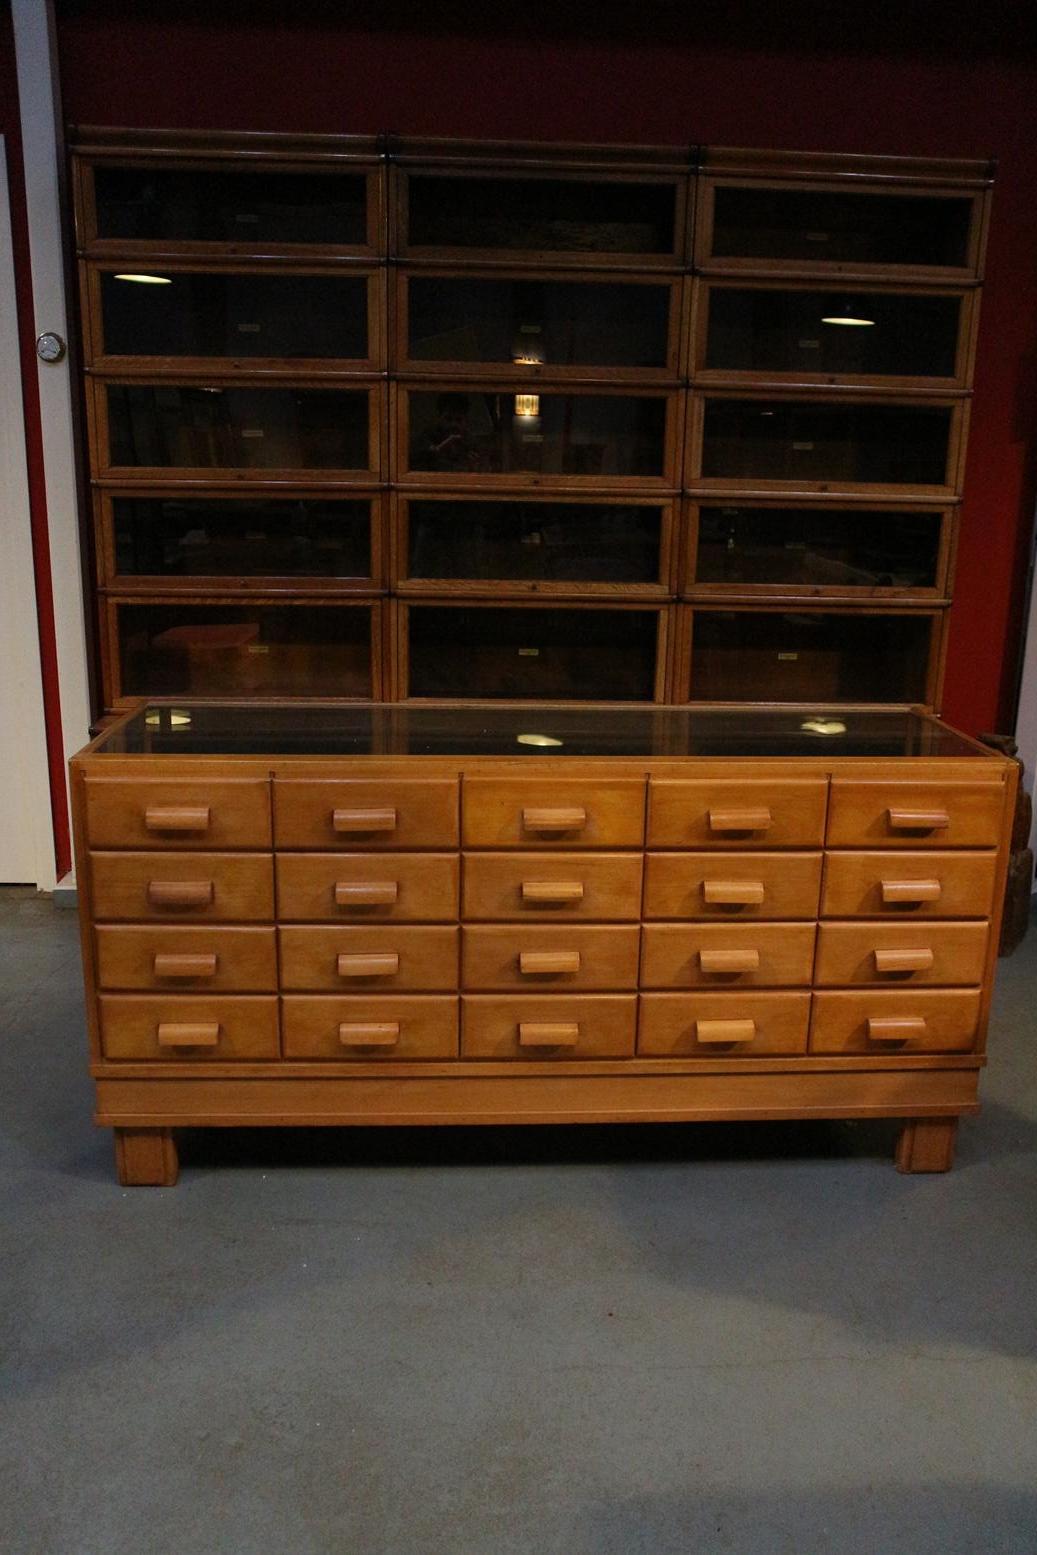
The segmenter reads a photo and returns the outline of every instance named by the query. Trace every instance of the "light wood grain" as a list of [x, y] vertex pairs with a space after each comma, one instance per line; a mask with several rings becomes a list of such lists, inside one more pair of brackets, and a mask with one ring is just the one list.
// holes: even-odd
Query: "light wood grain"
[[275, 930], [271, 927], [101, 925], [96, 930], [99, 986], [109, 990], [159, 989], [188, 991], [196, 979], [212, 992], [276, 992], [277, 984]]
[[233, 779], [225, 778], [170, 780], [151, 776], [134, 779], [91, 776], [86, 779], [86, 824], [91, 845], [97, 849], [219, 849], [248, 848], [269, 850], [271, 842], [271, 806], [269, 781], [262, 778]]
[[280, 920], [362, 923], [393, 920], [404, 922], [455, 922], [458, 916], [460, 863], [457, 854], [433, 853], [386, 853], [278, 853], [275, 861]]
[[279, 1051], [278, 1005], [275, 997], [247, 996], [103, 994], [99, 1000], [103, 1051], [107, 1059], [200, 1063], [278, 1058]]
[[[437, 778], [401, 778], [380, 783], [361, 780], [308, 780], [278, 777], [274, 784], [274, 821], [278, 849], [359, 848], [439, 849], [456, 847], [458, 840], [458, 785], [456, 780]], [[366, 812], [369, 820], [385, 817], [391, 808], [396, 817], [392, 829], [338, 830], [335, 823], [335, 813], [356, 817]]]
[[641, 853], [583, 853], [477, 852], [464, 853], [464, 917], [479, 920], [541, 919], [545, 921], [580, 920], [603, 922], [639, 920], [641, 907], [642, 861]]
[[633, 1057], [637, 1011], [636, 995], [581, 994], [577, 996], [553, 994], [495, 995], [466, 994], [462, 1000], [462, 1057], [485, 1059], [576, 1059]]
[[726, 917], [734, 921], [749, 918], [774, 919], [812, 919], [817, 917], [822, 858], [820, 853], [754, 852], [750, 853], [647, 853], [644, 910], [646, 919], [690, 919]]
[[992, 912], [994, 885], [998, 859], [994, 852], [953, 852], [917, 854], [872, 851], [832, 853], [826, 857], [822, 911], [823, 917], [871, 917], [901, 920], [923, 918], [985, 918]]
[[814, 923], [759, 923], [723, 925], [708, 923], [657, 923], [645, 924], [642, 941], [641, 987], [662, 990], [688, 988], [714, 989], [753, 987], [810, 986], [813, 968], [815, 929]]
[[274, 915], [272, 857], [262, 854], [121, 853], [93, 853], [90, 862], [93, 912], [100, 921], [184, 918], [218, 921], [271, 921]]
[[279, 929], [281, 988], [286, 991], [343, 991], [343, 978], [362, 978], [367, 987], [393, 991], [457, 992], [458, 931], [457, 927], [351, 926], [284, 926]]
[[697, 991], [688, 994], [650, 993], [641, 994], [638, 1034], [638, 1055], [649, 1056], [699, 1055], [717, 1052], [720, 1044], [735, 1054], [790, 1054], [806, 1052], [810, 1010], [809, 992], [737, 992], [709, 993]]
[[[395, 1064], [412, 1060], [440, 1060], [458, 1057], [458, 997], [384, 994], [369, 995], [359, 992], [341, 997], [289, 995], [282, 1000], [285, 1057], [289, 1059], [312, 1059], [359, 1062], [372, 1057]], [[392, 1043], [363, 1041], [364, 1033], [389, 1026], [397, 1032]]]
[[571, 989], [606, 990], [634, 989], [637, 985], [639, 931], [636, 926], [551, 925], [534, 923], [515, 925], [466, 926], [463, 931], [462, 956], [462, 985], [466, 990], [492, 989], [533, 991], [531, 985], [537, 977], [564, 992]]
[[819, 847], [823, 844], [828, 784], [822, 778], [721, 780], [675, 779], [653, 777], [649, 785], [648, 848], [742, 848]]
[[920, 848], [997, 847], [1004, 799], [1002, 782], [914, 782], [907, 780], [866, 782], [836, 778], [832, 782], [827, 834], [828, 847], [858, 847], [862, 846]]
[[873, 990], [821, 990], [814, 994], [809, 1051], [819, 1053], [865, 1053], [874, 1049], [875, 1035], [881, 1043], [897, 1041], [902, 1051], [968, 1052], [976, 1043], [980, 1006], [979, 989], [895, 989], [877, 988]]

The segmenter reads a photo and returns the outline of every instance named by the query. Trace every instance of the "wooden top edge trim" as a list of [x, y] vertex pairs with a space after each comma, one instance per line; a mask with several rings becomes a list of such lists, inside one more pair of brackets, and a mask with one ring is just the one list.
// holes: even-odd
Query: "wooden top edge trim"
[[381, 135], [288, 134], [259, 131], [229, 132], [225, 131], [148, 129], [70, 124], [67, 131], [70, 150], [75, 155], [112, 155], [127, 152], [219, 160], [228, 156], [293, 154], [305, 157], [345, 158], [369, 161], [384, 159], [386, 138]]
[[697, 149], [693, 146], [664, 146], [624, 143], [600, 143], [490, 140], [436, 137], [388, 137], [389, 160], [446, 166], [458, 164], [530, 167], [575, 168], [618, 167], [689, 172], [697, 165]]
[[699, 165], [703, 173], [781, 178], [825, 178], [869, 179], [892, 182], [942, 183], [964, 187], [986, 187], [993, 183], [997, 165], [994, 159], [927, 158], [849, 153], [794, 151], [745, 148], [701, 147]]

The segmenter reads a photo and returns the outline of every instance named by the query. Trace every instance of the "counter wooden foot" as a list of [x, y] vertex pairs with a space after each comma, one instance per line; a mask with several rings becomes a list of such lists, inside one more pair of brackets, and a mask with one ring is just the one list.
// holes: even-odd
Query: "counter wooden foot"
[[179, 1169], [177, 1149], [171, 1129], [115, 1127], [114, 1132], [116, 1167], [119, 1183], [125, 1186], [156, 1186], [171, 1187], [177, 1183]]
[[957, 1117], [945, 1118], [923, 1118], [911, 1119], [904, 1124], [898, 1139], [895, 1158], [897, 1169], [902, 1172], [943, 1172], [949, 1170], [953, 1163], [958, 1123]]

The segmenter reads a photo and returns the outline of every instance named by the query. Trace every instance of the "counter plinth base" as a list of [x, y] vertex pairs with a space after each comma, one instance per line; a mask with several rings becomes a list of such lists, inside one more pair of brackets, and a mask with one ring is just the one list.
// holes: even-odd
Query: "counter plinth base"
[[179, 1174], [178, 1152], [171, 1128], [137, 1128], [115, 1127], [113, 1131], [117, 1177], [121, 1186], [146, 1186], [171, 1187], [176, 1185]]
[[900, 1131], [896, 1148], [895, 1161], [898, 1170], [903, 1173], [934, 1173], [950, 1171], [954, 1160], [958, 1122], [957, 1118], [915, 1118], [906, 1123]]

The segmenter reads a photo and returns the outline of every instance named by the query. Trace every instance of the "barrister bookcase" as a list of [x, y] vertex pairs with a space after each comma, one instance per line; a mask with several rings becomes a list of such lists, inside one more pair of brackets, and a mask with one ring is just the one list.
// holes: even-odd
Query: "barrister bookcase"
[[693, 147], [588, 146], [411, 139], [82, 130], [71, 134], [103, 704], [112, 711], [143, 695], [449, 700], [884, 702], [939, 708], [993, 170], [988, 163]]
[[114, 1128], [119, 1179], [128, 1184], [173, 1184], [181, 1127], [892, 1118], [902, 1121], [896, 1162], [905, 1172], [948, 1169], [959, 1117], [977, 1110], [1019, 768], [920, 710], [831, 705], [776, 708], [542, 704], [171, 701], [144, 703], [124, 714], [72, 762], [72, 790], [91, 1058], [99, 1123]]

